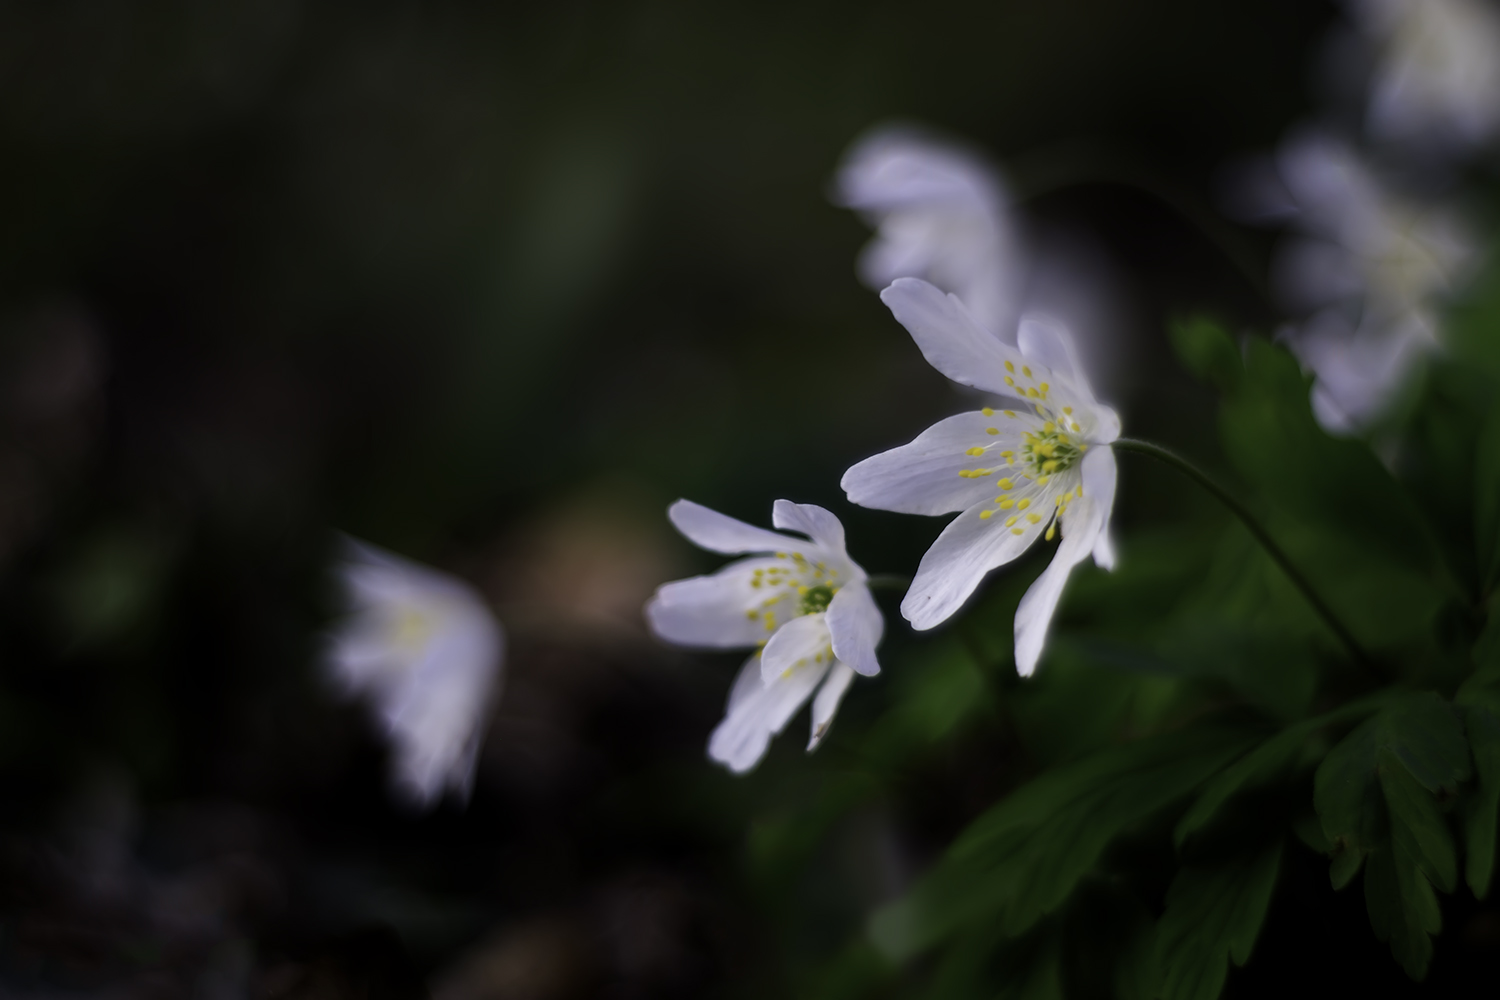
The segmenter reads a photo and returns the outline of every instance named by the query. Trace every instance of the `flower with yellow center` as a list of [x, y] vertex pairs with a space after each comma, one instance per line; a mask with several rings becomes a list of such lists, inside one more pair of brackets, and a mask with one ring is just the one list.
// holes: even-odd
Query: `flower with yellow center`
[[725, 718], [710, 737], [709, 756], [739, 774], [756, 766], [775, 736], [809, 698], [813, 698], [810, 752], [826, 734], [842, 697], [856, 673], [872, 676], [880, 669], [874, 652], [883, 632], [883, 619], [868, 589], [866, 573], [846, 553], [843, 526], [833, 514], [820, 507], [777, 500], [773, 510], [773, 525], [809, 536], [804, 539], [760, 529], [684, 499], [671, 505], [667, 515], [682, 534], [704, 549], [727, 554], [757, 553], [727, 566], [717, 573], [662, 585], [644, 610], [654, 633], [675, 644], [709, 648], [757, 647], [734, 681]]
[[907, 278], [896, 281], [880, 295], [934, 367], [954, 381], [1012, 399], [1007, 409], [986, 408], [941, 420], [910, 443], [855, 464], [841, 480], [851, 502], [874, 508], [931, 516], [961, 511], [926, 553], [900, 609], [916, 630], [930, 629], [950, 617], [972, 594], [988, 572], [1017, 558], [1037, 541], [1063, 536], [1052, 562], [1021, 600], [1015, 619], [1016, 667], [1024, 676], [1035, 670], [1049, 623], [1071, 568], [1091, 554], [1103, 568], [1114, 564], [1107, 530], [1115, 492], [1116, 468], [1110, 444], [1120, 436], [1116, 412], [1096, 401], [1074, 357], [1065, 329], [1035, 316], [1021, 321], [1017, 351], [980, 326], [956, 296], [946, 295], [925, 281]]
[[368, 698], [393, 750], [393, 780], [400, 793], [420, 806], [430, 806], [448, 789], [465, 798], [469, 793], [482, 732], [503, 665], [504, 634], [480, 595], [457, 578], [403, 559], [365, 543], [350, 540], [337, 572], [353, 612], [331, 634], [326, 656], [326, 671], [347, 693]]

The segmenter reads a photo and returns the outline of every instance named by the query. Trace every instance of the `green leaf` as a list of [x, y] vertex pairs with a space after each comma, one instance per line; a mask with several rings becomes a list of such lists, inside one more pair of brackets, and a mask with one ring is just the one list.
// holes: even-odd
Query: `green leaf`
[[1315, 777], [1314, 803], [1328, 838], [1337, 846], [1360, 851], [1373, 850], [1386, 836], [1377, 775], [1383, 759], [1397, 761], [1427, 792], [1452, 791], [1471, 775], [1468, 747], [1459, 718], [1451, 706], [1432, 692], [1406, 694], [1388, 703], [1379, 714], [1364, 723], [1327, 754]]
[[1225, 330], [1217, 323], [1204, 317], [1196, 317], [1174, 323], [1170, 329], [1171, 342], [1180, 360], [1196, 376], [1213, 385], [1222, 392], [1231, 392], [1238, 388], [1244, 372], [1244, 366], [1239, 349]]
[[1467, 853], [1466, 881], [1477, 898], [1483, 899], [1488, 893], [1493, 873], [1497, 838], [1497, 809], [1500, 805], [1500, 698], [1492, 697], [1466, 707], [1465, 724], [1478, 775], [1479, 787], [1469, 800], [1465, 824], [1465, 837]]
[[1274, 784], [1284, 780], [1301, 767], [1306, 767], [1318, 758], [1309, 756], [1309, 739], [1320, 729], [1343, 722], [1347, 722], [1379, 710], [1381, 702], [1374, 698], [1340, 707], [1333, 711], [1286, 728], [1237, 761], [1207, 783], [1197, 799], [1178, 824], [1173, 838], [1179, 849], [1191, 835], [1212, 823], [1231, 799], [1245, 791]]
[[1326, 834], [1336, 847], [1330, 877], [1336, 889], [1348, 883], [1364, 860], [1366, 901], [1373, 929], [1413, 979], [1424, 977], [1433, 950], [1428, 936], [1440, 929], [1440, 914], [1431, 883], [1451, 890], [1456, 881], [1456, 856], [1449, 827], [1433, 794], [1452, 792], [1472, 774], [1468, 746], [1458, 715], [1450, 705], [1432, 692], [1402, 694], [1350, 734], [1326, 756], [1315, 777], [1314, 803]]
[[1020, 789], [979, 817], [955, 842], [948, 854], [907, 898], [876, 913], [869, 929], [878, 946], [894, 958], [904, 958], [974, 924], [995, 924], [1006, 936], [1018, 936], [1060, 905], [1097, 861], [1105, 847], [1125, 830], [1186, 796], [1253, 744], [1241, 732], [1208, 728], [1151, 738], [1102, 751], [1069, 766], [1056, 769]]
[[1165, 911], [1158, 926], [1158, 960], [1163, 974], [1160, 996], [1165, 1000], [1214, 1000], [1223, 990], [1229, 959], [1241, 967], [1248, 961], [1271, 899], [1282, 852], [1281, 840], [1265, 848], [1214, 867], [1192, 866], [1181, 869], [1168, 890]]
[[1380, 784], [1389, 813], [1391, 840], [1398, 853], [1413, 860], [1432, 883], [1446, 892], [1452, 892], [1457, 882], [1457, 860], [1452, 835], [1435, 799], [1399, 761], [1385, 750], [1380, 753], [1378, 771]]
[[1412, 979], [1419, 980], [1425, 977], [1432, 954], [1431, 935], [1441, 931], [1441, 914], [1434, 892], [1418, 866], [1398, 849], [1386, 849], [1373, 852], [1366, 867], [1365, 888], [1368, 914], [1377, 939], [1390, 944], [1393, 955]]

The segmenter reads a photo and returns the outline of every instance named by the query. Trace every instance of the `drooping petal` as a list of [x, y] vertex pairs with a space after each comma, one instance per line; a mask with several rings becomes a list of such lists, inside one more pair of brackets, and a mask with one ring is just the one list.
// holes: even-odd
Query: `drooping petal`
[[826, 623], [835, 657], [859, 673], [870, 677], [878, 674], [880, 669], [875, 650], [883, 634], [883, 617], [867, 586], [855, 584], [842, 587], [835, 595], [826, 612]]
[[829, 632], [824, 613], [814, 613], [795, 618], [778, 628], [762, 651], [761, 662], [763, 680], [769, 685], [779, 677], [793, 673], [800, 667], [817, 662], [826, 663], [831, 659]]
[[1024, 595], [1018, 607], [1014, 625], [1016, 666], [1019, 675], [1028, 676], [1034, 671], [1041, 654], [1049, 626], [1071, 569], [1088, 556], [1099, 533], [1101, 512], [1086, 492], [1083, 498], [1073, 503], [1062, 523], [1063, 538], [1052, 561]]
[[807, 751], [814, 750], [827, 733], [842, 698], [855, 676], [855, 672], [844, 662], [835, 662], [814, 699], [811, 715], [811, 733]]
[[[941, 373], [956, 382], [1000, 395], [1024, 399], [1023, 395], [1004, 381], [1008, 371], [1014, 373], [1028, 363], [1017, 350], [1006, 345], [976, 322], [960, 300], [919, 279], [901, 277], [881, 292], [881, 298], [911, 335], [928, 362]], [[1039, 373], [1037, 379], [1051, 381], [1050, 373]]]
[[686, 499], [679, 499], [668, 508], [668, 517], [681, 533], [696, 545], [709, 550], [726, 554], [737, 554], [749, 552], [773, 552], [785, 548], [791, 540], [781, 535], [748, 524]]
[[822, 507], [810, 504], [799, 504], [783, 499], [776, 501], [773, 507], [773, 523], [777, 529], [801, 532], [832, 554], [841, 555], [845, 553], [845, 531], [837, 517]]
[[[859, 462], [846, 471], [840, 483], [851, 502], [870, 508], [915, 514], [938, 515], [966, 509], [995, 490], [985, 479], [1005, 467], [1000, 451], [1017, 450], [1021, 436], [1042, 423], [1028, 409], [1008, 411], [970, 412], [946, 418], [928, 428], [911, 442]], [[987, 449], [980, 455], [969, 453], [974, 448]]]
[[1111, 448], [1103, 447], [1094, 449], [1085, 455], [1081, 468], [1084, 492], [1101, 512], [1099, 530], [1092, 550], [1095, 564], [1105, 569], [1114, 569], [1115, 555], [1109, 531], [1117, 480], [1117, 465]]
[[[916, 630], [930, 629], [949, 618], [971, 595], [988, 572], [1019, 557], [1044, 532], [1044, 524], [1031, 524], [1020, 515], [1012, 525], [1009, 516], [995, 516], [993, 504], [985, 503], [966, 510], [951, 522], [924, 555], [912, 584], [901, 605], [902, 614]], [[1033, 504], [1039, 514], [1051, 513], [1052, 505], [1048, 502]]]
[[792, 614], [786, 606], [792, 599], [790, 595], [752, 588], [753, 570], [775, 564], [766, 560], [752, 558], [730, 564], [715, 574], [670, 582], [661, 586], [646, 607], [646, 618], [653, 632], [667, 641], [682, 645], [709, 648], [730, 648], [754, 645], [766, 637], [764, 614], [769, 608], [783, 621]]
[[764, 754], [771, 738], [782, 730], [790, 719], [807, 700], [828, 671], [829, 663], [810, 663], [769, 683], [761, 683], [760, 654], [753, 654], [742, 667], [733, 687], [730, 705], [725, 717], [712, 733], [709, 743], [709, 756], [737, 773], [746, 772], [755, 766]]

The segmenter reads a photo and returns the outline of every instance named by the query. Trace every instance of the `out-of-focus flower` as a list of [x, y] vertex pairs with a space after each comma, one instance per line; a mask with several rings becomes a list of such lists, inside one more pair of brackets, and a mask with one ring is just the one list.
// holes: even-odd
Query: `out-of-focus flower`
[[400, 793], [420, 806], [430, 806], [446, 790], [468, 797], [483, 726], [500, 676], [504, 652], [504, 633], [480, 596], [471, 587], [453, 577], [403, 559], [365, 543], [348, 540], [346, 556], [336, 570], [352, 606], [352, 614], [331, 636], [325, 663], [330, 675], [347, 693], [368, 697], [394, 751], [393, 781]]
[[1092, 553], [1097, 565], [1110, 569], [1115, 559], [1107, 531], [1117, 482], [1111, 443], [1119, 437], [1120, 423], [1114, 410], [1097, 402], [1079, 368], [1066, 329], [1042, 317], [1027, 317], [1020, 325], [1018, 352], [981, 328], [958, 298], [918, 279], [900, 279], [880, 295], [934, 367], [955, 382], [1019, 400], [1015, 409], [984, 409], [943, 419], [909, 443], [856, 464], [845, 473], [841, 484], [854, 504], [928, 516], [961, 511], [924, 555], [901, 613], [919, 630], [932, 628], [955, 613], [989, 571], [1016, 559], [1039, 538], [1052, 539], [1061, 527], [1062, 540], [1052, 562], [1022, 598], [1015, 619], [1016, 668], [1029, 676], [1040, 657], [1049, 624], [1071, 568]]
[[726, 717], [710, 737], [709, 756], [739, 774], [754, 768], [775, 736], [814, 692], [809, 752], [817, 746], [828, 730], [842, 696], [857, 673], [872, 676], [880, 671], [875, 651], [883, 633], [883, 618], [868, 589], [866, 573], [846, 554], [844, 528], [832, 513], [820, 507], [777, 500], [772, 511], [775, 528], [807, 534], [810, 542], [754, 527], [690, 501], [678, 500], [667, 515], [682, 534], [702, 548], [725, 554], [758, 553], [728, 565], [717, 573], [662, 585], [645, 609], [648, 622], [657, 635], [675, 644], [711, 648], [757, 647], [738, 674], [730, 694]]
[[1016, 237], [1008, 213], [1008, 197], [999, 173], [972, 153], [905, 127], [880, 127], [853, 145], [837, 173], [834, 196], [837, 203], [860, 212], [878, 232], [859, 257], [858, 268], [863, 281], [876, 290], [901, 277], [920, 277], [960, 297], [980, 324], [1003, 337], [1014, 327], [1017, 297], [1022, 277]]
[[1386, 139], [1451, 146], [1473, 146], [1489, 140], [1500, 127], [1500, 9], [1485, 0], [1351, 0], [1352, 11], [1376, 47], [1378, 61], [1369, 99], [1368, 124], [1372, 134]]
[[1416, 359], [1439, 344], [1437, 306], [1463, 278], [1473, 258], [1473, 247], [1454, 217], [1442, 209], [1405, 200], [1390, 192], [1348, 146], [1323, 134], [1310, 131], [1287, 143], [1276, 162], [1287, 200], [1282, 212], [1300, 234], [1281, 253], [1275, 265], [1275, 283], [1290, 308], [1307, 318], [1289, 333], [1290, 347], [1318, 377], [1313, 399], [1320, 420], [1329, 430], [1350, 431], [1378, 416], [1403, 384]]

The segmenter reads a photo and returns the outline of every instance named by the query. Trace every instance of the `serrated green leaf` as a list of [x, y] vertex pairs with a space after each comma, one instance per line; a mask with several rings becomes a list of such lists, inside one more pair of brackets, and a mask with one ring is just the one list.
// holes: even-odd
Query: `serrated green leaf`
[[1280, 840], [1264, 849], [1214, 867], [1194, 866], [1180, 870], [1168, 892], [1165, 911], [1158, 927], [1158, 954], [1162, 977], [1160, 996], [1165, 1000], [1214, 1000], [1222, 991], [1230, 959], [1238, 966], [1248, 961], [1268, 907], [1277, 876], [1282, 849]]
[[1466, 881], [1477, 898], [1483, 899], [1488, 894], [1493, 874], [1497, 835], [1497, 811], [1500, 807], [1500, 698], [1491, 698], [1468, 706], [1465, 711], [1465, 725], [1478, 774], [1478, 787], [1469, 800], [1465, 823], [1465, 838], [1467, 854]]
[[1063, 902], [1110, 842], [1125, 829], [1186, 796], [1252, 744], [1242, 733], [1209, 728], [1153, 738], [1101, 752], [1045, 775], [1018, 790], [978, 818], [957, 840], [947, 855], [908, 897], [876, 913], [869, 929], [878, 946], [892, 957], [905, 958], [970, 925], [997, 924], [1007, 936], [1018, 936]]
[[1386, 755], [1402, 766], [1420, 786], [1430, 792], [1451, 791], [1470, 776], [1469, 750], [1457, 715], [1449, 704], [1430, 691], [1403, 695], [1387, 703], [1379, 714], [1365, 722], [1329, 752], [1315, 775], [1314, 803], [1327, 837], [1339, 848], [1366, 852], [1378, 846], [1388, 835], [1377, 778], [1379, 764]]
[[1179, 823], [1174, 833], [1174, 841], [1179, 848], [1194, 833], [1211, 823], [1231, 799], [1244, 791], [1273, 784], [1286, 778], [1301, 764], [1305, 766], [1313, 761], [1306, 760], [1307, 746], [1310, 735], [1325, 727], [1351, 721], [1379, 710], [1381, 703], [1380, 699], [1366, 699], [1290, 726], [1266, 741], [1227, 768], [1207, 783], [1197, 799]]
[[1432, 955], [1431, 935], [1441, 931], [1441, 912], [1431, 887], [1416, 864], [1398, 850], [1384, 849], [1372, 853], [1366, 866], [1365, 889], [1368, 915], [1377, 938], [1390, 945], [1393, 955], [1412, 979], [1419, 980], [1425, 977]]
[[1446, 821], [1433, 797], [1394, 756], [1383, 750], [1380, 754], [1378, 768], [1379, 781], [1389, 814], [1391, 841], [1397, 852], [1413, 860], [1432, 883], [1445, 892], [1452, 892], [1457, 882], [1457, 861], [1453, 840]]
[[1363, 851], [1345, 848], [1338, 848], [1333, 855], [1330, 870], [1330, 880], [1332, 888], [1336, 891], [1341, 890], [1347, 886], [1359, 872], [1365, 856]]

